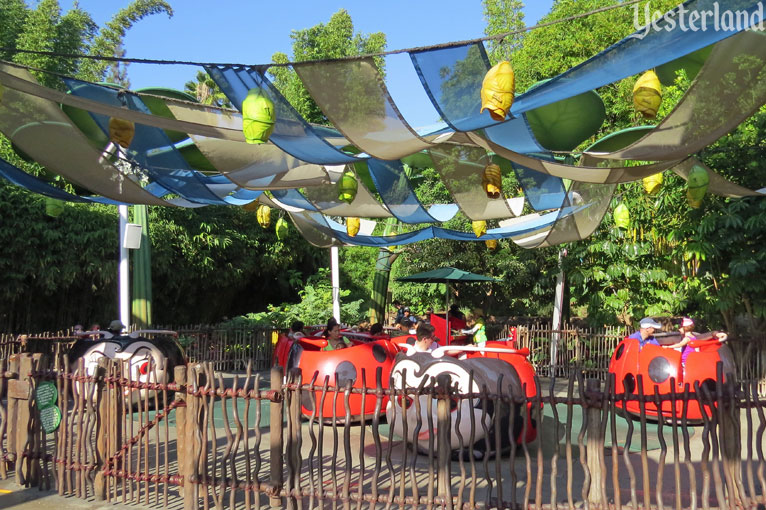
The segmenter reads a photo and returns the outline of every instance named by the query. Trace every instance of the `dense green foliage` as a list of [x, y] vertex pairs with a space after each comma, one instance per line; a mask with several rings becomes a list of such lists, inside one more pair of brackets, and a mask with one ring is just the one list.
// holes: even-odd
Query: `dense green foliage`
[[[627, 231], [616, 228], [609, 214], [591, 238], [570, 245], [564, 263], [568, 276], [573, 311], [587, 316], [592, 324], [634, 323], [644, 315], [670, 316], [690, 313], [714, 326], [723, 326], [735, 332], [759, 329], [766, 315], [763, 279], [759, 277], [759, 264], [766, 258], [765, 203], [760, 199], [727, 199], [708, 194], [701, 209], [691, 209], [685, 200], [686, 182], [665, 171], [665, 181], [658, 195], [650, 196], [643, 191], [641, 182], [619, 185], [617, 194], [630, 210], [633, 226]], [[633, 31], [632, 9], [619, 9], [566, 23], [534, 31], [526, 36], [523, 47], [513, 57], [521, 88], [564, 71]], [[712, 169], [735, 182], [752, 189], [761, 188], [766, 177], [762, 156], [766, 124], [766, 112], [762, 109], [736, 129], [699, 155]], [[629, 78], [598, 90], [607, 105], [607, 118], [601, 134], [640, 123], [632, 111], [631, 94], [634, 79]], [[541, 23], [611, 4], [608, 0], [560, 0]], [[682, 73], [675, 86], [666, 88], [659, 119], [668, 114], [690, 84]], [[652, 2], [652, 9], [669, 8], [676, 2]], [[716, 91], [710, 91], [712, 101]]]
[[[167, 324], [215, 322], [225, 317], [262, 309], [272, 302], [293, 301], [304, 280], [316, 271], [318, 251], [307, 245], [294, 229], [289, 229], [287, 237], [279, 242], [272, 229], [264, 230], [256, 222], [255, 213], [236, 208], [210, 207], [194, 210], [154, 207], [150, 209], [150, 235], [153, 248], [154, 322]], [[77, 323], [107, 323], [117, 315], [117, 212], [114, 206], [66, 204], [60, 217], [45, 216], [45, 199], [14, 186], [0, 180], [0, 246], [0, 267], [4, 276], [0, 291], [0, 331], [34, 331], [62, 329]], [[32, 10], [22, 1], [0, 0], [0, 39], [6, 47], [43, 49], [66, 53], [117, 54], [126, 30], [144, 16], [162, 12], [172, 14], [169, 4], [160, 0], [136, 0], [99, 30], [88, 14], [76, 7], [62, 15], [57, 1], [43, 0]], [[59, 72], [98, 82], [107, 77], [108, 65], [98, 61], [75, 60], [9, 52], [2, 57], [50, 71]], [[14, 152], [6, 138], [0, 138], [0, 157], [71, 192], [76, 190], [69, 184], [32, 163], [25, 162]], [[55, 76], [38, 72], [38, 78], [49, 86], [60, 86]]]
[[[300, 320], [305, 324], [314, 326], [326, 324], [333, 311], [331, 278], [329, 268], [320, 268], [318, 272], [310, 277], [298, 292], [299, 302], [295, 304], [283, 303], [279, 305], [269, 305], [264, 312], [249, 313], [226, 322], [227, 325], [243, 325], [288, 328], [293, 321]], [[357, 324], [366, 318], [366, 311], [363, 307], [364, 299], [352, 300], [350, 290], [341, 290], [340, 294], [341, 302], [341, 316], [344, 322], [350, 324]]]

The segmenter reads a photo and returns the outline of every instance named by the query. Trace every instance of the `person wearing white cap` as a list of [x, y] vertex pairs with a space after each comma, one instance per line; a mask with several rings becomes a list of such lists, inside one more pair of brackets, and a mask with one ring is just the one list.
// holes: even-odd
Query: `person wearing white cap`
[[660, 324], [650, 317], [646, 317], [641, 320], [639, 324], [639, 330], [627, 337], [639, 340], [640, 347], [650, 344], [659, 346], [660, 344], [654, 336], [655, 331], [662, 328], [661, 324]]

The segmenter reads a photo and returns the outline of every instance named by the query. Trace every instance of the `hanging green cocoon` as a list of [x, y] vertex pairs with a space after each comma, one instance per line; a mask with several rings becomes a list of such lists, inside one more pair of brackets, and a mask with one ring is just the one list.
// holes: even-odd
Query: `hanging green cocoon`
[[613, 214], [614, 221], [616, 226], [620, 228], [627, 229], [630, 227], [630, 215], [628, 207], [622, 202], [614, 209]]
[[287, 237], [288, 229], [288, 222], [283, 218], [279, 218], [276, 223], [275, 229], [277, 238], [280, 241]]
[[700, 207], [708, 187], [709, 183], [709, 176], [707, 171], [701, 165], [694, 165], [690, 171], [687, 180], [687, 199], [690, 206], [694, 208]]
[[643, 178], [643, 186], [647, 194], [654, 195], [658, 193], [662, 185], [663, 179], [662, 173], [658, 173], [653, 175]]
[[276, 118], [276, 114], [273, 102], [258, 88], [249, 89], [247, 96], [242, 102], [243, 132], [247, 143], [254, 144], [261, 144], [267, 142], [274, 129]]
[[64, 209], [64, 203], [63, 201], [51, 198], [45, 198], [45, 213], [49, 216], [54, 218], [59, 216], [63, 213]]
[[337, 183], [338, 195], [338, 200], [342, 201], [349, 204], [353, 202], [356, 196], [358, 189], [358, 182], [355, 174], [351, 169], [346, 169]]

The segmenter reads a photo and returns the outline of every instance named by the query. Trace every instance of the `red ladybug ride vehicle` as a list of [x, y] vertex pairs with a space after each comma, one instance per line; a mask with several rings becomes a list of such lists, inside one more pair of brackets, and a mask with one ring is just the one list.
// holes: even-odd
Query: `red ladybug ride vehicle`
[[[615, 376], [615, 390], [616, 394], [639, 395], [639, 374], [643, 387], [644, 403], [646, 415], [655, 418], [661, 413], [664, 418], [683, 418], [684, 403], [681, 396], [687, 384], [690, 392], [695, 392], [695, 383], [710, 390], [711, 394], [715, 394], [717, 364], [721, 361], [723, 368], [723, 382], [734, 380], [736, 372], [733, 355], [728, 346], [714, 333], [697, 334], [697, 339], [689, 343], [686, 348], [691, 350], [684, 365], [681, 364], [682, 351], [663, 346], [677, 344], [681, 337], [678, 333], [659, 334], [655, 335], [660, 345], [646, 344], [642, 347], [637, 339], [628, 337], [622, 340], [617, 346], [610, 360], [609, 372]], [[693, 423], [701, 423], [704, 418], [699, 404], [695, 399], [688, 402], [685, 419]], [[638, 400], [617, 401], [616, 406], [636, 417], [641, 416], [640, 404]], [[659, 395], [669, 395], [674, 390], [679, 396], [675, 403], [675, 410], [670, 400], [662, 400], [659, 409], [654, 401], [655, 389]]]
[[[302, 381], [305, 385], [313, 380], [316, 386], [322, 386], [326, 381], [329, 388], [345, 389], [350, 381], [352, 388], [359, 389], [366, 387], [369, 393], [363, 397], [360, 393], [350, 393], [348, 400], [348, 412], [343, 393], [328, 392], [324, 393], [320, 390], [312, 392], [301, 392], [301, 407], [304, 415], [317, 420], [344, 422], [348, 416], [352, 422], [374, 416], [377, 398], [374, 392], [376, 385], [376, 372], [380, 368], [382, 388], [387, 388], [392, 365], [398, 349], [389, 337], [384, 335], [376, 336], [348, 331], [341, 331], [341, 335], [349, 341], [350, 347], [328, 351], [323, 350], [327, 345], [327, 340], [322, 337], [314, 336], [295, 339], [289, 347], [286, 358], [281, 354], [279, 362], [288, 370], [299, 369], [302, 375]], [[384, 396], [381, 405], [384, 410], [388, 398]]]

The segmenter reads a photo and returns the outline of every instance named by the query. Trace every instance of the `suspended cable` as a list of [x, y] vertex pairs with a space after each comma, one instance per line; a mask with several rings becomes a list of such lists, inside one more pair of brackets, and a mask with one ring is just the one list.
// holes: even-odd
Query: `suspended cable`
[[492, 40], [500, 40], [534, 30], [548, 27], [578, 19], [585, 18], [604, 12], [636, 4], [645, 0], [630, 0], [567, 17], [499, 34], [472, 39], [381, 52], [333, 58], [327, 58], [294, 62], [259, 64], [250, 65], [238, 63], [218, 63], [176, 60], [151, 59], [66, 53], [5, 47], [0, 47], [0, 52], [30, 54], [71, 59], [85, 59], [112, 62], [163, 65], [215, 66], [239, 66], [260, 68], [275, 67], [285, 67], [300, 63], [309, 63], [359, 60], [371, 57], [379, 57], [405, 53], [419, 52], [467, 45]]

